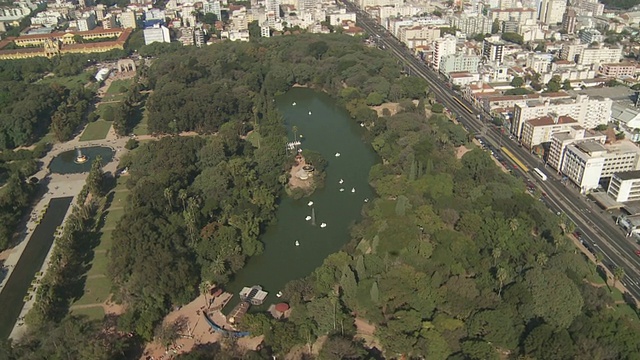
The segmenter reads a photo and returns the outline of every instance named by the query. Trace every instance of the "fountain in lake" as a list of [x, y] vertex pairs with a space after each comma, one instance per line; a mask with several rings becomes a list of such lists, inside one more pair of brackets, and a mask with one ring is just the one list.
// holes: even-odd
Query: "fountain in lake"
[[88, 161], [88, 157], [86, 155], [82, 154], [81, 149], [77, 148], [76, 149], [76, 156], [74, 162], [77, 164], [82, 164]]

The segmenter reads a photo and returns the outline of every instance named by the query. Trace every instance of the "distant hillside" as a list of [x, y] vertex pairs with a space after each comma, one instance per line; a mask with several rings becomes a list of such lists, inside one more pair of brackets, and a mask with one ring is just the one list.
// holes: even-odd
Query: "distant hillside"
[[601, 2], [604, 4], [607, 9], [629, 9], [639, 4], [640, 4], [640, 0], [602, 0]]

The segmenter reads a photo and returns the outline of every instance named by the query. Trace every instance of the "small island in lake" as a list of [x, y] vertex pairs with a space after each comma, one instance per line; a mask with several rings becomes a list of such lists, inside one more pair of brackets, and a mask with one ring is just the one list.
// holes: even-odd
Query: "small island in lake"
[[296, 155], [293, 165], [290, 171], [290, 175], [286, 190], [289, 195], [296, 199], [311, 195], [318, 188], [324, 185], [326, 162], [319, 153], [307, 150], [304, 150]]

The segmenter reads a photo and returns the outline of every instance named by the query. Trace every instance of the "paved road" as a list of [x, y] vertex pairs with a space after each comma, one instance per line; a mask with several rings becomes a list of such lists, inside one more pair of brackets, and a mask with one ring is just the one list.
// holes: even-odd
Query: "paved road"
[[[560, 211], [565, 213], [577, 226], [588, 244], [603, 255], [605, 265], [612, 271], [617, 267], [623, 267], [626, 275], [622, 282], [628, 290], [636, 299], [640, 299], [640, 262], [634, 252], [638, 247], [629, 239], [625, 238], [623, 231], [613, 222], [610, 214], [603, 212], [571, 186], [563, 184], [559, 176], [550, 168], [545, 170], [542, 161], [512, 141], [498, 129], [485, 123], [481, 119], [489, 119], [488, 114], [475, 110], [452, 90], [447, 85], [437, 74], [416, 58], [396, 39], [351, 3], [344, 2], [349, 9], [358, 13], [358, 23], [363, 29], [377, 38], [378, 43], [398, 57], [403, 63], [406, 71], [413, 75], [419, 76], [427, 80], [438, 101], [447, 107], [468, 130], [480, 135], [497, 150], [503, 146], [513, 153], [529, 168], [540, 167], [548, 176], [548, 181], [542, 181], [530, 173], [519, 170], [515, 174], [535, 183], [546, 195], [543, 200], [554, 213]], [[456, 98], [466, 104], [470, 112], [453, 99]]]

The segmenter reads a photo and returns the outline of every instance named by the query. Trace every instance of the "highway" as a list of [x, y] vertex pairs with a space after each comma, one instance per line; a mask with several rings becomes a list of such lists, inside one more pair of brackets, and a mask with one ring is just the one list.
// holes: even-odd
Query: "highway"
[[[533, 155], [503, 134], [501, 129], [489, 125], [483, 122], [489, 115], [480, 112], [459, 96], [431, 69], [423, 62], [415, 57], [395, 38], [366, 14], [353, 4], [345, 1], [345, 6], [351, 11], [357, 12], [357, 23], [369, 34], [376, 37], [378, 44], [390, 51], [404, 63], [405, 70], [411, 75], [422, 77], [427, 81], [438, 102], [445, 106], [467, 130], [479, 135], [495, 149], [506, 148], [531, 169], [538, 167], [548, 176], [548, 181], [543, 181], [531, 172], [514, 169], [514, 174], [534, 183], [546, 195], [542, 199], [553, 212], [564, 212], [582, 234], [582, 240], [588, 243], [590, 247], [603, 255], [603, 264], [613, 271], [617, 267], [624, 268], [625, 276], [621, 282], [636, 299], [640, 299], [640, 261], [635, 252], [638, 248], [631, 238], [626, 238], [622, 229], [617, 226], [609, 213], [603, 211], [592, 202], [587, 200], [572, 184], [564, 184], [558, 174], [552, 168], [546, 168], [541, 159]], [[453, 99], [458, 98], [472, 111], [470, 112]]]

